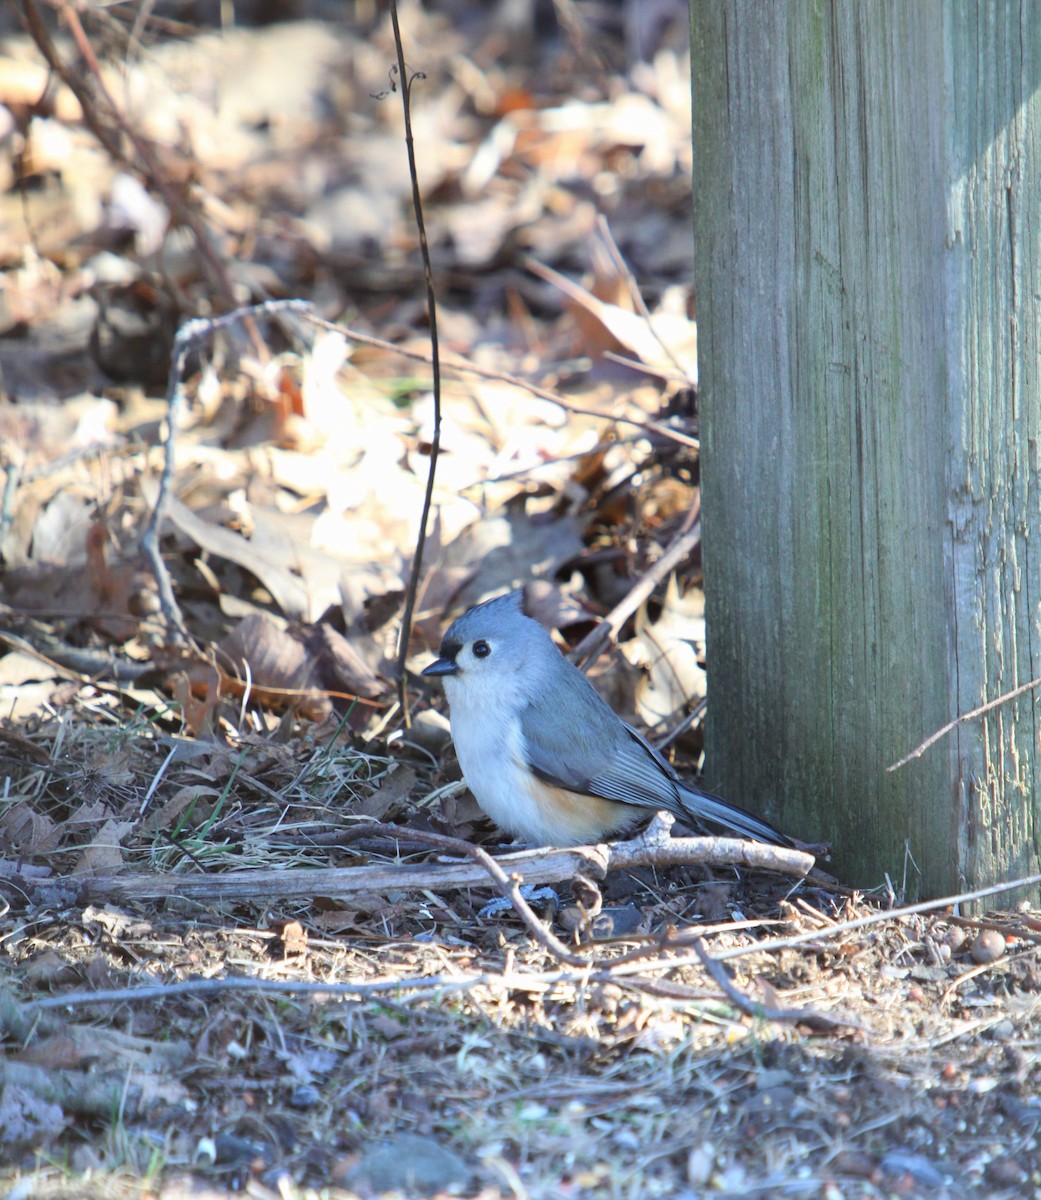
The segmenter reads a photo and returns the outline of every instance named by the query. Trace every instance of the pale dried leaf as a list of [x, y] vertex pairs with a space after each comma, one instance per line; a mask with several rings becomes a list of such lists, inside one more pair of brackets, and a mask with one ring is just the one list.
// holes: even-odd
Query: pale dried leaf
[[0, 829], [11, 848], [23, 858], [28, 859], [54, 851], [61, 843], [61, 827], [48, 816], [34, 811], [27, 801], [21, 801], [14, 797], [5, 797], [5, 803], [0, 813]]
[[705, 649], [704, 594], [694, 587], [681, 597], [674, 576], [669, 582], [661, 614], [653, 624], [644, 616], [638, 623], [637, 636], [623, 646], [623, 650], [629, 661], [643, 668], [643, 676], [637, 691], [636, 704], [640, 720], [651, 728], [666, 723], [685, 713], [690, 705], [703, 697], [707, 689], [706, 673], [698, 661]]
[[93, 873], [100, 874], [113, 873], [122, 869], [123, 863], [122, 841], [134, 830], [135, 826], [133, 822], [112, 819], [105, 823], [79, 858], [73, 869], [73, 874]]

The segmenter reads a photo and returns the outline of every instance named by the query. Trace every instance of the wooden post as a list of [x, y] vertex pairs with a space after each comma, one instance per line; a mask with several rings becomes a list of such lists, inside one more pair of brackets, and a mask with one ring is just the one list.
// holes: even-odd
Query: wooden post
[[695, 231], [700, 357], [710, 709], [708, 783], [809, 840], [834, 840], [836, 872], [861, 886], [890, 880], [914, 894], [933, 895], [1037, 872], [1041, 847], [1041, 700], [1036, 689], [958, 729], [897, 773], [885, 769], [947, 722], [1041, 673], [1041, 3], [1006, 0], [801, 0], [797, 3], [692, 0]]

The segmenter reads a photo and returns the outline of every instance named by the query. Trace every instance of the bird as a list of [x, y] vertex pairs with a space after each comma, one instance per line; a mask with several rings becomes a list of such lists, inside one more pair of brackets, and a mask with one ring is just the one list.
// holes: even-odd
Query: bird
[[559, 650], [543, 626], [525, 613], [522, 588], [473, 606], [450, 625], [441, 642], [438, 657], [421, 674], [441, 681], [449, 704], [451, 734], [465, 780], [481, 808], [503, 830], [528, 844], [563, 846], [598, 843], [627, 830], [651, 811], [664, 810], [685, 821], [721, 827], [742, 837], [778, 846], [794, 847], [797, 843], [766, 821], [683, 780], [669, 762], [637, 730], [620, 718], [581, 672]]

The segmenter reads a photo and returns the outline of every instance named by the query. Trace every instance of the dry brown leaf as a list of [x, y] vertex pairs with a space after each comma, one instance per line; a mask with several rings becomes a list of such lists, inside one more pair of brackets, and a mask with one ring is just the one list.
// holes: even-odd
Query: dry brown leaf
[[471, 525], [445, 548], [439, 568], [474, 572], [472, 578], [456, 598], [457, 605], [465, 608], [496, 591], [504, 591], [535, 575], [549, 577], [561, 566], [581, 553], [584, 545], [581, 536], [582, 523], [574, 517], [556, 517], [539, 522], [529, 516], [521, 503], [506, 506], [497, 513]]
[[136, 828], [134, 822], [113, 819], [105, 823], [79, 858], [73, 869], [74, 874], [93, 873], [97, 874], [114, 873], [122, 869], [123, 863], [122, 841]]
[[322, 684], [326, 690], [339, 692], [374, 700], [386, 696], [389, 685], [372, 670], [352, 640], [327, 623], [322, 623], [309, 631], [308, 645], [314, 655]]
[[110, 537], [108, 524], [103, 517], [97, 517], [91, 524], [87, 537], [87, 578], [91, 591], [91, 612], [93, 623], [98, 630], [120, 641], [128, 640], [137, 632], [141, 617], [159, 610], [154, 576], [138, 561], [109, 564], [107, 549]]
[[54, 1070], [70, 1069], [78, 1067], [83, 1060], [82, 1050], [72, 1038], [56, 1036], [26, 1046], [17, 1051], [12, 1057], [19, 1061]]
[[681, 597], [675, 578], [670, 577], [662, 610], [656, 621], [651, 622], [644, 611], [637, 621], [637, 636], [622, 647], [626, 659], [644, 670], [635, 698], [640, 721], [652, 728], [667, 723], [686, 712], [691, 704], [706, 695], [707, 677], [698, 659], [703, 656], [705, 643], [704, 596], [700, 589], [694, 587]]
[[[335, 565], [287, 536], [278, 544], [268, 540], [263, 547], [229, 529], [214, 525], [202, 518], [174, 497], [167, 500], [166, 517], [183, 533], [208, 553], [225, 558], [247, 569], [261, 581], [283, 612], [291, 616], [318, 615], [338, 598]], [[325, 575], [324, 585], [312, 595], [298, 571], [305, 560], [320, 575]], [[142, 489], [150, 506], [154, 506], [157, 495], [155, 483], [142, 479]], [[289, 564], [298, 568], [295, 573]]]
[[330, 699], [326, 693], [376, 699], [386, 694], [387, 686], [369, 667], [347, 638], [326, 623], [308, 627], [282, 627], [266, 616], [254, 614], [245, 618], [219, 645], [219, 649], [235, 674], [233, 678], [225, 678], [225, 691], [243, 695], [247, 689], [256, 697], [278, 709], [294, 705], [312, 719], [320, 720], [331, 711]]
[[0, 818], [0, 829], [11, 848], [21, 857], [29, 859], [54, 851], [61, 843], [61, 827], [48, 816], [35, 812], [27, 801], [21, 801], [16, 797], [7, 797]]
[[66, 1124], [65, 1114], [60, 1106], [45, 1099], [30, 1087], [10, 1081], [0, 1092], [0, 1141], [6, 1146], [34, 1143], [41, 1139], [57, 1136]]
[[21, 966], [21, 971], [25, 985], [42, 991], [60, 984], [75, 984], [81, 977], [81, 970], [79, 966], [70, 962], [55, 950], [48, 949], [36, 954], [26, 963]]
[[201, 787], [197, 785], [190, 785], [179, 788], [167, 801], [148, 814], [149, 827], [164, 831], [176, 827], [185, 813], [202, 798], [209, 797], [216, 800], [220, 793], [217, 789]]
[[526, 582], [524, 589], [524, 608], [526, 613], [549, 629], [561, 630], [579, 624], [596, 622], [596, 615], [587, 609], [581, 599], [558, 585], [543, 579]]
[[636, 696], [643, 681], [643, 672], [631, 663], [617, 646], [610, 655], [601, 655], [587, 672], [589, 679], [598, 692], [614, 711], [631, 723], [638, 720]]
[[92, 795], [90, 798], [82, 801], [66, 820], [66, 825], [70, 827], [82, 826], [87, 827], [93, 826], [111, 817], [111, 810], [106, 802]]
[[309, 661], [304, 645], [282, 625], [261, 614], [253, 614], [244, 618], [216, 647], [220, 658], [240, 682], [262, 688], [304, 690], [310, 685], [314, 675], [314, 665]]
[[416, 773], [408, 766], [400, 766], [371, 794], [352, 807], [352, 815], [359, 816], [381, 821], [389, 818], [402, 802], [409, 798], [417, 779]]
[[[663, 312], [646, 317], [616, 304], [607, 303], [560, 273], [530, 259], [527, 264], [533, 272], [556, 285], [571, 301], [596, 318], [621, 348], [628, 351], [646, 367], [649, 372], [670, 380], [680, 379], [688, 386], [697, 388], [697, 322], [677, 313]], [[592, 349], [602, 351], [610, 347], [601, 345]]]
[[306, 954], [308, 947], [308, 935], [301, 923], [297, 921], [288, 921], [282, 927], [280, 938], [284, 960], [298, 957]]
[[177, 672], [170, 683], [174, 698], [180, 709], [186, 729], [195, 737], [211, 738], [215, 732], [216, 710], [221, 697], [222, 672], [208, 664], [198, 664], [188, 672]]
[[[17, 730], [6, 725], [0, 725], [0, 742], [6, 745], [14, 753], [30, 761], [40, 764], [49, 762], [49, 756], [45, 747], [39, 745], [28, 737], [22, 735]], [[36, 663], [39, 669], [46, 673], [49, 667], [32, 656], [13, 654], [4, 657], [0, 662], [1, 670], [8, 659], [29, 660]], [[7, 719], [11, 721], [11, 714], [5, 704], [3, 710]], [[6, 699], [3, 689], [0, 687], [0, 700]], [[17, 674], [17, 667], [13, 673]]]

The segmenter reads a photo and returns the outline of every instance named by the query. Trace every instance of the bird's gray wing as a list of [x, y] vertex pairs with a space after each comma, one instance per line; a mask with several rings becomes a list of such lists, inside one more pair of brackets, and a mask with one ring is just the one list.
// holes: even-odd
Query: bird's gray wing
[[536, 776], [546, 782], [580, 793], [656, 809], [666, 808], [681, 816], [683, 812], [678, 781], [672, 767], [634, 730], [624, 723], [589, 685], [569, 690], [567, 712], [541, 704], [537, 698], [521, 711], [521, 725], [528, 765]]
[[664, 757], [637, 731], [621, 720], [591, 686], [570, 691], [567, 713], [533, 701], [521, 711], [521, 725], [528, 764], [538, 779], [572, 791], [647, 808], [666, 810], [683, 819], [709, 822], [752, 839], [778, 845], [793, 845], [791, 839], [764, 820], [716, 796], [684, 783]]

